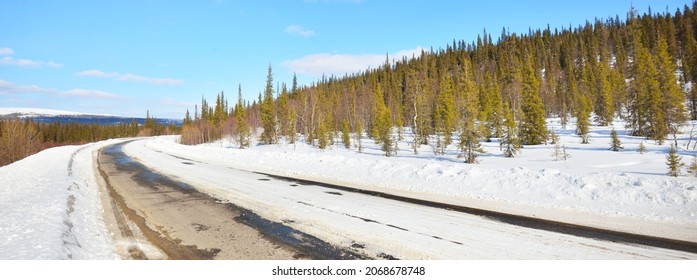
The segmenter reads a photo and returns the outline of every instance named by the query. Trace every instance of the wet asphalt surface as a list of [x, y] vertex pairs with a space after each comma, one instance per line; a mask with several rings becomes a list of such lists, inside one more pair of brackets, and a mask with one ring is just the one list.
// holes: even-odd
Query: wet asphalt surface
[[[283, 246], [288, 246], [297, 250], [296, 258], [305, 259], [345, 260], [360, 259], [370, 259], [370, 257], [361, 254], [350, 248], [338, 248], [314, 236], [304, 233], [284, 224], [268, 220], [251, 211], [228, 202], [220, 201], [197, 190], [192, 186], [172, 179], [154, 171], [126, 155], [123, 151], [123, 146], [131, 142], [126, 142], [105, 147], [102, 151], [102, 155], [115, 164], [119, 172], [124, 172], [130, 174], [133, 181], [145, 188], [159, 189], [165, 186], [183, 193], [196, 196], [200, 199], [204, 197], [226, 206], [233, 213], [240, 213], [236, 215], [231, 215], [230, 219], [258, 230], [266, 239]], [[205, 257], [211, 259], [214, 255]], [[189, 211], [196, 211], [194, 208]]]

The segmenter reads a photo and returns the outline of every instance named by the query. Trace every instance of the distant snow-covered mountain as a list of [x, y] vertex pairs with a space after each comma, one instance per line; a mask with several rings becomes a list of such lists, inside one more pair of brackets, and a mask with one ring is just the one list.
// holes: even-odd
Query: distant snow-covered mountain
[[[127, 117], [123, 117], [105, 114], [84, 113], [68, 111], [48, 109], [38, 108], [0, 108], [0, 119], [11, 119], [15, 118], [28, 119], [41, 123], [54, 123], [52, 122], [69, 123], [96, 124], [110, 124], [129, 123], [134, 120], [141, 125], [145, 123], [145, 118]], [[172, 124], [181, 126], [182, 120], [178, 119], [168, 119], [156, 118], [157, 122], [166, 125]]]
[[84, 113], [76, 112], [59, 110], [39, 108], [0, 108], [0, 116], [6, 116], [10, 115], [20, 117], [48, 116], [96, 116], [94, 115], [103, 116], [111, 116], [113, 115]]

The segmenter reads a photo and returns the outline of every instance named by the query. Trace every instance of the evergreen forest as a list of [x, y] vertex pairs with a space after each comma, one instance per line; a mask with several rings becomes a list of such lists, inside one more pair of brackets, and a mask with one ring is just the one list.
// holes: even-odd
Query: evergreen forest
[[631, 7], [625, 18], [596, 19], [578, 27], [530, 29], [527, 34], [510, 33], [506, 28], [494, 39], [486, 30], [471, 43], [455, 40], [444, 48], [425, 51], [415, 57], [387, 58], [381, 67], [339, 77], [324, 77], [309, 85], [298, 86], [295, 77], [290, 84], [274, 82], [271, 65], [268, 69], [265, 91], [251, 102], [242, 100], [241, 85], [236, 103], [230, 107], [223, 92], [218, 95], [214, 105], [203, 99], [192, 115], [187, 110], [180, 142], [187, 144], [199, 144], [230, 136], [243, 148], [251, 145], [250, 137], [255, 134], [260, 144], [291, 143], [302, 140], [323, 149], [341, 140], [347, 148], [357, 147], [360, 152], [362, 136], [368, 137], [380, 144], [387, 157], [396, 153], [396, 140], [411, 136], [415, 154], [419, 145], [432, 145], [436, 153], [445, 153], [446, 148], [455, 146], [466, 162], [475, 163], [480, 141], [499, 140], [506, 157], [514, 157], [521, 146], [547, 143], [550, 134], [545, 124], [546, 117], [559, 117], [563, 126], [576, 119], [576, 132], [583, 143], [587, 143], [590, 124], [605, 126], [622, 119], [631, 134], [662, 143], [679, 132], [687, 120], [697, 120], [697, 88], [692, 86], [697, 80], [697, 2], [673, 12], [654, 13], [650, 8], [647, 13], [639, 14]]

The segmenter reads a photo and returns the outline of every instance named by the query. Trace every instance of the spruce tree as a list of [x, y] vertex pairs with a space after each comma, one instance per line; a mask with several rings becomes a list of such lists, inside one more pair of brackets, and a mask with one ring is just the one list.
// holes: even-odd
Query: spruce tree
[[544, 106], [540, 97], [539, 96], [539, 83], [534, 71], [532, 63], [532, 58], [528, 58], [523, 71], [522, 97], [523, 99], [521, 109], [523, 114], [520, 127], [521, 141], [523, 145], [536, 145], [541, 144], [546, 140], [547, 130], [545, 120], [546, 116], [545, 115]]
[[445, 74], [441, 79], [439, 88], [438, 99], [435, 112], [435, 126], [437, 140], [436, 147], [436, 152], [439, 154], [445, 154], [446, 147], [452, 143], [452, 135], [455, 123], [456, 117], [453, 80], [449, 74]]
[[552, 155], [555, 161], [565, 160], [566, 157], [564, 156], [565, 150], [564, 152], [564, 148], [561, 143], [556, 143], [554, 147], [554, 151], [553, 151]]
[[560, 138], [558, 134], [556, 134], [555, 130], [551, 130], [549, 134], [550, 145], [551, 144], [557, 144], [560, 140]]
[[677, 148], [672, 144], [671, 145], [668, 154], [666, 157], [667, 162], [666, 163], [668, 167], [668, 171], [667, 175], [671, 176], [676, 177], [680, 175], [680, 170], [683, 165], [682, 161], [682, 157], [679, 156], [677, 152]]
[[637, 151], [641, 154], [643, 154], [646, 150], [646, 145], [645, 147], [643, 140], [638, 147]]
[[477, 117], [481, 116], [478, 111], [478, 97], [475, 86], [469, 60], [464, 60], [463, 65], [462, 74], [460, 78], [460, 85], [458, 89], [460, 121], [462, 127], [458, 147], [460, 151], [460, 156], [465, 158], [465, 163], [477, 163], [477, 153], [483, 153], [479, 141], [482, 129], [480, 127], [481, 121], [477, 122]]
[[357, 149], [358, 153], [362, 153], [363, 149], [362, 142], [363, 128], [361, 120], [357, 121], [355, 130], [356, 137]]
[[634, 60], [632, 70], [632, 79], [630, 83], [628, 126], [633, 131], [633, 135], [642, 136], [647, 136], [661, 144], [665, 140], [668, 133], [668, 128], [666, 124], [664, 112], [662, 109], [662, 98], [661, 87], [658, 79], [659, 75], [656, 66], [649, 50], [643, 43], [641, 31], [635, 31], [634, 36]]
[[597, 82], [597, 93], [595, 108], [595, 120], [599, 126], [607, 126], [613, 122], [614, 104], [612, 98], [612, 86], [611, 78], [608, 67], [603, 60], [601, 62], [598, 66], [599, 70]]
[[351, 145], [350, 136], [350, 129], [348, 120], [343, 120], [342, 123], [342, 141], [345, 147], [345, 148], [350, 149]]
[[276, 124], [276, 120], [274, 108], [273, 91], [273, 79], [272, 68], [269, 64], [266, 85], [263, 97], [261, 101], [260, 108], [261, 119], [263, 131], [260, 138], [260, 141], [265, 144], [272, 144], [277, 143]]
[[283, 83], [281, 87], [281, 92], [277, 99], [277, 111], [279, 127], [279, 132], [280, 136], [284, 137], [287, 139], [290, 135], [291, 131], [290, 127], [291, 123], [291, 117], [289, 103], [289, 94], [285, 83]]
[[374, 92], [374, 99], [373, 126], [372, 133], [376, 143], [381, 144], [381, 148], [387, 157], [393, 155], [392, 123], [392, 118], [390, 110], [387, 107], [384, 101], [383, 92], [379, 83], [377, 83]]
[[517, 125], [512, 112], [511, 108], [505, 103], [503, 107], [504, 116], [505, 120], [504, 121], [503, 137], [501, 140], [501, 148], [503, 149], [503, 153], [504, 157], [511, 158], [516, 156], [520, 149], [520, 141], [518, 137]]
[[688, 172], [692, 174], [695, 177], [697, 177], [697, 156], [693, 156], [693, 159], [691, 163], [688, 167]]
[[238, 101], [235, 107], [234, 112], [234, 116], [236, 123], [236, 129], [237, 143], [239, 144], [239, 148], [242, 149], [250, 146], [250, 138], [251, 134], [249, 125], [247, 119], [246, 110], [244, 105], [244, 101], [242, 95], [241, 85], [238, 85]]
[[611, 148], [609, 148], [613, 151], [619, 151], [623, 149], [621, 142], [618, 137], [616, 130], [613, 128], [611, 131]]
[[188, 109], [187, 109], [184, 120], [183, 121], [182, 125], [185, 126], [191, 125], [192, 121], [190, 114]]
[[589, 144], [589, 139], [590, 125], [589, 118], [591, 108], [589, 100], [584, 96], [579, 96], [579, 100], [576, 108], [577, 124], [576, 132], [581, 138], [581, 144]]
[[316, 134], [318, 147], [320, 149], [325, 149], [330, 145], [330, 140], [329, 133], [326, 122], [322, 119], [320, 119]]
[[665, 131], [661, 130], [660, 133], [671, 133], [675, 134], [679, 132], [679, 127], [685, 123], [687, 119], [687, 115], [684, 105], [685, 97], [678, 85], [675, 74], [677, 68], [675, 64], [672, 60], [668, 52], [668, 47], [666, 41], [661, 37], [658, 42], [657, 51], [655, 56], [657, 69], [659, 76], [660, 91], [661, 95], [658, 101], [660, 102], [660, 110], [663, 116], [666, 126]]

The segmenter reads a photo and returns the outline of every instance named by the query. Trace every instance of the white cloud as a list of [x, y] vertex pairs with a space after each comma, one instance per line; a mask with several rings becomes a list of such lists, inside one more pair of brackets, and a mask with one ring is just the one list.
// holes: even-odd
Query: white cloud
[[[62, 64], [51, 61], [47, 62], [31, 60], [27, 59], [16, 59], [11, 56], [4, 56], [0, 61], [0, 65], [12, 65], [27, 68], [40, 68], [44, 67], [59, 68], [64, 66]], [[0, 49], [0, 54], [3, 50], [5, 49]]]
[[309, 3], [354, 3], [356, 4], [361, 3], [364, 1], [362, 0], [304, 0], [304, 2]]
[[46, 65], [53, 68], [59, 68], [63, 67], [63, 64], [57, 63], [53, 61], [49, 61], [44, 64]]
[[9, 56], [14, 54], [14, 51], [11, 49], [6, 47], [4, 48], [0, 48], [0, 55], [5, 56]]
[[119, 75], [115, 80], [124, 81], [130, 81], [143, 82], [158, 85], [177, 85], [182, 84], [182, 80], [167, 78], [156, 78], [146, 77], [128, 73], [129, 74]]
[[107, 78], [111, 78], [116, 77], [120, 74], [114, 72], [108, 73], [98, 70], [87, 70], [76, 73], [76, 75], [81, 76], [94, 77]]
[[121, 98], [119, 95], [103, 91], [98, 90], [80, 89], [72, 89], [74, 90], [69, 90], [60, 92], [60, 95], [67, 96], [79, 97], [94, 98], [103, 98], [110, 99]]
[[18, 85], [12, 82], [0, 80], [0, 95], [35, 93], [74, 97], [108, 99], [117, 99], [122, 97], [116, 94], [107, 92], [106, 91], [85, 89], [76, 89], [60, 91], [55, 89], [45, 88], [35, 85]]
[[[374, 69], [384, 64], [386, 58], [384, 54], [363, 54], [359, 55], [349, 54], [332, 54], [323, 53], [307, 55], [298, 59], [285, 61], [281, 64], [286, 67], [292, 72], [300, 74], [306, 74], [319, 77], [324, 74], [329, 75], [335, 75], [340, 76], [349, 73], [356, 73], [370, 68]], [[420, 56], [424, 48], [418, 47], [411, 50], [402, 50], [389, 55], [390, 60], [399, 60], [404, 57], [411, 58]]]
[[8, 81], [0, 80], [0, 95], [16, 94], [27, 93], [52, 93], [56, 91], [52, 89], [43, 88], [36, 85], [18, 85]]
[[302, 26], [298, 25], [290, 25], [286, 27], [285, 31], [286, 33], [296, 35], [307, 38], [311, 37], [315, 35], [315, 32], [312, 30], [306, 29]]
[[142, 82], [157, 85], [179, 85], [183, 83], [183, 81], [178, 79], [166, 78], [158, 78], [146, 77], [130, 73], [125, 74], [121, 74], [116, 72], [105, 72], [98, 70], [87, 70], [76, 73], [77, 76], [81, 76], [103, 78], [112, 78], [118, 81], [125, 81]]

